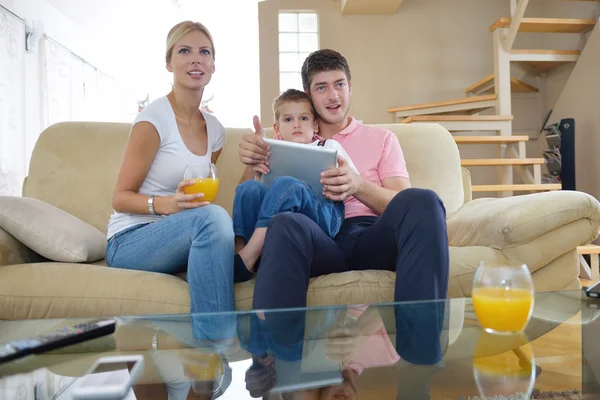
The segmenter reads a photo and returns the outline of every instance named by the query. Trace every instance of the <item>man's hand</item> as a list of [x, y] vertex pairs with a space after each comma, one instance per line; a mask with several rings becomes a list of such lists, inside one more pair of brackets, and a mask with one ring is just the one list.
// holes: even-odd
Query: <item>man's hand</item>
[[361, 177], [353, 172], [349, 167], [345, 159], [341, 157], [338, 157], [338, 167], [324, 171], [321, 175], [321, 182], [324, 186], [323, 196], [334, 201], [343, 201], [357, 192], [362, 181]]
[[243, 136], [239, 144], [238, 152], [242, 163], [249, 166], [254, 166], [263, 163], [267, 166], [270, 153], [270, 149], [267, 143], [263, 140], [264, 136], [264, 132], [259, 117], [255, 116], [253, 120], [255, 130], [255, 134], [247, 134]]

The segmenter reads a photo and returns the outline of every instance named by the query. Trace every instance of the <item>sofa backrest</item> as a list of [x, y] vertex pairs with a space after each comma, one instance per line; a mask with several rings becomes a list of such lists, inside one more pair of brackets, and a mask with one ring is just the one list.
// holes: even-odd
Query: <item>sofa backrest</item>
[[[131, 125], [123, 123], [85, 122], [63, 122], [48, 127], [39, 137], [32, 154], [28, 176], [24, 184], [23, 196], [36, 198], [54, 205], [85, 221], [106, 233], [107, 223], [112, 210], [111, 199]], [[444, 200], [448, 215], [462, 206], [464, 200], [461, 170], [457, 146], [448, 131], [437, 124], [394, 125], [380, 125], [391, 130], [397, 135], [404, 152], [413, 187], [431, 188]], [[252, 131], [248, 129], [235, 129], [227, 128], [227, 143], [217, 163], [217, 169], [220, 180], [220, 192], [215, 202], [231, 212], [234, 193], [244, 168], [237, 155], [238, 143], [242, 136]]]

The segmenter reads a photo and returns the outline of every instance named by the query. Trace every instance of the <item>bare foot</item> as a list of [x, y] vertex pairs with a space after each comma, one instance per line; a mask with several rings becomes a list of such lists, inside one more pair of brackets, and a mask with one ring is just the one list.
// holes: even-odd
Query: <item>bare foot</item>
[[253, 272], [256, 263], [261, 255], [267, 228], [256, 228], [252, 236], [245, 247], [242, 248], [238, 253], [249, 271]]

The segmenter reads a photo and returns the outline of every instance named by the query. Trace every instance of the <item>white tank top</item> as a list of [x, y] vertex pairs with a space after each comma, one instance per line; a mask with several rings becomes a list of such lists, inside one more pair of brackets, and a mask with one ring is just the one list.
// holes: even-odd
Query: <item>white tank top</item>
[[[222, 124], [212, 114], [202, 113], [205, 119], [208, 138], [207, 153], [203, 156], [198, 156], [189, 151], [182, 139], [178, 129], [175, 114], [167, 97], [164, 96], [155, 100], [140, 112], [131, 126], [143, 121], [151, 123], [157, 129], [160, 139], [160, 145], [146, 177], [140, 188], [139, 193], [148, 196], [167, 196], [174, 195], [178, 184], [183, 178], [187, 164], [210, 162], [212, 157], [212, 153], [222, 149], [225, 144], [225, 130]], [[160, 216], [120, 213], [114, 211], [110, 218], [107, 230], [107, 238], [109, 239], [115, 234], [134, 225], [154, 222], [166, 217]]]

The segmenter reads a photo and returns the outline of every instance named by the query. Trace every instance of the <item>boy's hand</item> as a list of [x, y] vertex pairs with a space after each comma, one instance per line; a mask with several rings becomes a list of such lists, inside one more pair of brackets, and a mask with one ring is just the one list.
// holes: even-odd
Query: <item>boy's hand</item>
[[268, 144], [263, 140], [264, 136], [264, 132], [259, 117], [255, 116], [253, 120], [255, 130], [254, 134], [247, 134], [243, 136], [240, 142], [238, 151], [241, 162], [246, 165], [250, 166], [254, 166], [258, 164], [267, 162], [270, 154]]
[[269, 163], [267, 162], [262, 162], [262, 163], [254, 165], [252, 168], [255, 173], [256, 177], [260, 178], [263, 174], [267, 174], [271, 171], [270, 170], [267, 165]]

